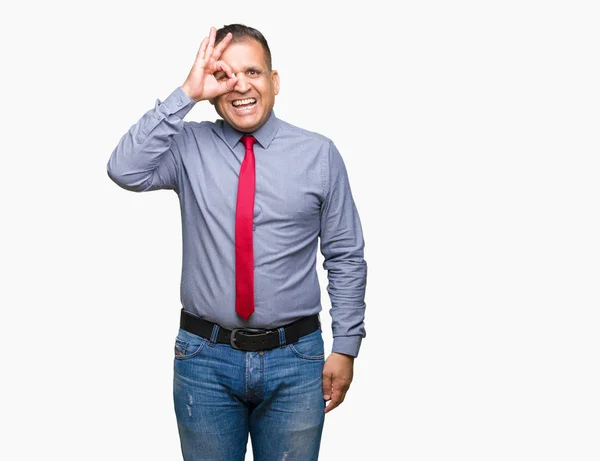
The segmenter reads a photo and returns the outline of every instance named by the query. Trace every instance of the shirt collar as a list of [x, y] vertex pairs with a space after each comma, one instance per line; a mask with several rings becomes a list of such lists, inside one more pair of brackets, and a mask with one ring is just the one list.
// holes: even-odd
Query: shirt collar
[[244, 134], [248, 134], [253, 135], [263, 148], [267, 149], [277, 133], [279, 126], [279, 120], [275, 115], [274, 111], [272, 110], [267, 121], [254, 132], [250, 133], [241, 133], [224, 120], [222, 122], [222, 131], [226, 141], [232, 149], [234, 148]]

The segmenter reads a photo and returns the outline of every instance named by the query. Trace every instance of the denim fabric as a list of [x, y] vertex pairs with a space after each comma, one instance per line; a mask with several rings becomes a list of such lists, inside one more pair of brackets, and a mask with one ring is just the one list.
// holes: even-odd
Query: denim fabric
[[[244, 461], [247, 443], [250, 434], [254, 461], [317, 461], [323, 431], [325, 402], [322, 391], [322, 373], [324, 362], [324, 343], [320, 329], [301, 338], [298, 342], [259, 352], [248, 352], [237, 350], [226, 344], [214, 343], [219, 326], [215, 326], [210, 341], [180, 328], [175, 341], [173, 394], [175, 411], [184, 461]], [[285, 332], [280, 328], [280, 342]]]

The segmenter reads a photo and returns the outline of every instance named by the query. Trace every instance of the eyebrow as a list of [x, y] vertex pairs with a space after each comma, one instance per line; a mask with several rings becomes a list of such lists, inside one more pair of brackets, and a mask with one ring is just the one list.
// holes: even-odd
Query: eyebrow
[[261, 67], [252, 65], [250, 66], [248, 66], [241, 69], [241, 72], [246, 72], [252, 70], [259, 72], [263, 72], [266, 70]]

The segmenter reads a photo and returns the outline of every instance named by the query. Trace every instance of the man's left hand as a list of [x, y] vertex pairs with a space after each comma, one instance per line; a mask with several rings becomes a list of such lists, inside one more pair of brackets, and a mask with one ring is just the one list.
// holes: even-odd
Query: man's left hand
[[330, 401], [324, 410], [325, 414], [334, 409], [342, 403], [353, 379], [353, 373], [354, 357], [344, 354], [334, 352], [326, 359], [323, 369], [323, 395], [325, 401]]

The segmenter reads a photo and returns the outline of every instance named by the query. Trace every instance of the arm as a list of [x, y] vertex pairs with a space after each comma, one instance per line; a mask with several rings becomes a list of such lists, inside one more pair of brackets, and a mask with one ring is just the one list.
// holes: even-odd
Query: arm
[[183, 118], [191, 110], [195, 103], [179, 86], [162, 103], [158, 99], [154, 108], [144, 114], [140, 120], [125, 133], [112, 153], [107, 164], [107, 174], [116, 184], [125, 189], [138, 192], [160, 189], [178, 189], [177, 179], [180, 166], [180, 157], [178, 145], [173, 138], [183, 130], [184, 125]]
[[327, 270], [329, 283], [327, 287], [331, 302], [332, 329], [334, 338], [332, 351], [354, 357], [358, 356], [362, 338], [366, 336], [364, 317], [366, 305], [364, 301], [366, 287], [367, 265], [364, 259], [364, 243], [360, 219], [353, 199], [346, 169], [342, 157], [334, 144], [330, 142], [329, 161], [329, 175], [326, 198], [322, 205], [321, 218], [320, 248], [324, 258], [323, 268]]
[[362, 339], [366, 334], [364, 326], [365, 303], [364, 299], [366, 287], [367, 265], [364, 259], [364, 243], [360, 219], [352, 196], [347, 172], [342, 158], [334, 144], [330, 142], [326, 183], [326, 198], [322, 205], [321, 216], [320, 248], [324, 258], [323, 268], [327, 270], [329, 283], [327, 287], [332, 306], [330, 312], [332, 319], [333, 341], [332, 353], [327, 359], [323, 368], [323, 399], [330, 402], [323, 411], [327, 413], [342, 403], [353, 379], [354, 358], [358, 355]]
[[[232, 38], [231, 32], [215, 47], [216, 29], [212, 26], [208, 37], [205, 37], [200, 46], [194, 63], [183, 85], [179, 87], [162, 103], [158, 100], [154, 109], [147, 112], [122, 138], [110, 157], [107, 166], [107, 173], [112, 180], [123, 188], [138, 192], [165, 188], [178, 190], [178, 174], [181, 167], [181, 157], [178, 146], [177, 139], [185, 143], [184, 117], [191, 109], [196, 102], [215, 97], [233, 90], [237, 80], [226, 63], [218, 60]], [[228, 78], [217, 81], [213, 74], [218, 71], [223, 71]]]

